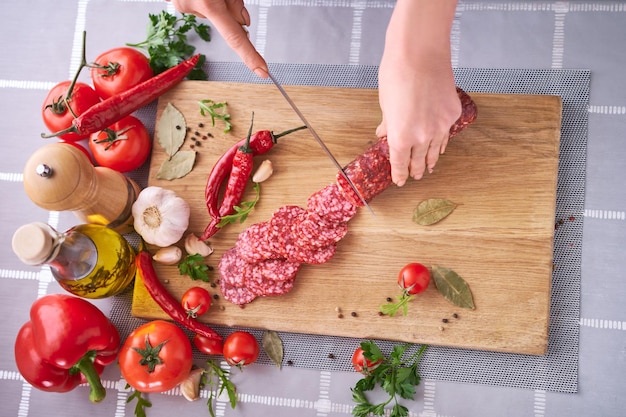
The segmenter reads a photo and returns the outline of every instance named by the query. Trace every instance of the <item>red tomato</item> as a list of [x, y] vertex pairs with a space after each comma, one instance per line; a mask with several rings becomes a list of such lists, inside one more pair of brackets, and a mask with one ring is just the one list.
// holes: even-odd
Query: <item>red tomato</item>
[[429, 284], [431, 276], [430, 269], [419, 263], [409, 263], [401, 269], [398, 279], [398, 284], [409, 294], [417, 294], [425, 291]]
[[127, 116], [105, 129], [90, 136], [89, 147], [93, 155], [95, 160], [100, 166], [107, 167], [120, 172], [127, 172], [132, 171], [142, 166], [147, 159], [151, 152], [152, 142], [149, 133], [141, 121], [133, 116]]
[[255, 337], [250, 333], [243, 331], [235, 331], [226, 338], [223, 345], [223, 354], [226, 362], [232, 366], [244, 367], [251, 364], [257, 360], [260, 352], [260, 347]]
[[181, 304], [186, 311], [188, 316], [192, 318], [195, 318], [206, 313], [210, 307], [212, 299], [210, 293], [205, 288], [199, 287], [191, 287], [182, 296]]
[[96, 58], [93, 64], [99, 66], [91, 69], [91, 77], [95, 90], [102, 99], [105, 99], [129, 89], [140, 83], [149, 79], [153, 76], [153, 72], [150, 66], [148, 58], [142, 53], [136, 49], [125, 47], [120, 47], [109, 50], [103, 53]]
[[208, 355], [223, 355], [223, 342], [220, 340], [213, 339], [197, 334], [195, 334], [192, 341], [195, 347], [201, 352]]
[[181, 328], [170, 322], [159, 320], [155, 320], [138, 327], [130, 334], [120, 349], [118, 360], [122, 376], [130, 386], [140, 392], [163, 392], [172, 389], [186, 379], [192, 367], [192, 349], [190, 341]]
[[365, 375], [370, 374], [381, 362], [381, 360], [375, 362], [369, 361], [371, 360], [366, 359], [363, 353], [363, 349], [359, 346], [353, 354], [352, 359], [352, 364], [355, 370]]
[[[63, 81], [54, 86], [48, 93], [42, 105], [42, 116], [45, 126], [53, 133], [61, 131], [70, 127], [74, 118], [80, 115], [101, 100], [95, 90], [85, 83], [76, 82], [73, 88], [71, 96], [66, 104], [65, 98], [72, 81]], [[86, 138], [89, 135], [79, 135], [73, 132], [57, 136], [61, 139], [71, 142]], [[71, 109], [68, 109], [68, 104]]]

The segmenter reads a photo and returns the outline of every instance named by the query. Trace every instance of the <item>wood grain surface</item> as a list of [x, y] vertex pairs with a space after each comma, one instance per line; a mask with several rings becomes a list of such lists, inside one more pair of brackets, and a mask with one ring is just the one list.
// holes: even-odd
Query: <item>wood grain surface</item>
[[[476, 122], [452, 140], [433, 173], [399, 188], [393, 185], [370, 203], [375, 216], [362, 207], [350, 223], [348, 235], [340, 242], [334, 259], [323, 265], [304, 265], [298, 274], [294, 288], [288, 295], [258, 298], [243, 309], [219, 298], [202, 320], [212, 324], [336, 336], [383, 339], [484, 350], [540, 355], [547, 351], [555, 207], [562, 100], [555, 96], [471, 94], [479, 108]], [[184, 114], [189, 131], [183, 150], [196, 141], [197, 160], [192, 172], [183, 178], [170, 181], [154, 178], [166, 155], [156, 139], [151, 159], [149, 184], [171, 189], [187, 200], [191, 207], [190, 231], [201, 234], [209, 220], [204, 201], [204, 190], [209, 172], [220, 155], [247, 132], [254, 111], [254, 130], [271, 130], [277, 133], [302, 124], [273, 85], [185, 81], [159, 99], [157, 119], [169, 102]], [[305, 207], [308, 196], [334, 181], [336, 169], [306, 129], [281, 139], [265, 157], [255, 157], [256, 165], [269, 158], [274, 164], [274, 175], [261, 185], [261, 200], [245, 223], [226, 227], [209, 240], [215, 251], [207, 260], [216, 269], [221, 254], [233, 246], [239, 233], [253, 223], [266, 221], [279, 206], [295, 204]], [[285, 86], [287, 91], [342, 165], [347, 164], [376, 140], [374, 132], [381, 117], [376, 90], [327, 87]], [[408, 316], [382, 317], [376, 313], [389, 296], [395, 299], [401, 294], [396, 282], [398, 271], [408, 262], [445, 266], [457, 272], [469, 283], [477, 309], [460, 309], [444, 299], [433, 285], [410, 302]], [[412, 212], [419, 202], [431, 198], [447, 198], [460, 205], [453, 214], [434, 226], [419, 226], [412, 222]], [[200, 285], [219, 295], [219, 289], [180, 275], [175, 266], [155, 265], [161, 279], [178, 299], [188, 287]], [[145, 318], [168, 318], [152, 300], [141, 281], [135, 283], [131, 314]], [[233, 126], [231, 133], [223, 134], [223, 123], [200, 114], [198, 101], [206, 99], [227, 103]], [[246, 201], [255, 197], [251, 185], [245, 195]]]

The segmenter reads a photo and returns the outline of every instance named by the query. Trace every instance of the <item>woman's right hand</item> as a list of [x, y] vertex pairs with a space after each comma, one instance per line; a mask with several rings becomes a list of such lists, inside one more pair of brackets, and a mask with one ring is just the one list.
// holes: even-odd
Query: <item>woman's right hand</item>
[[212, 23], [228, 44], [240, 57], [246, 66], [261, 78], [268, 78], [268, 72], [267, 63], [259, 53], [249, 39], [247, 30], [243, 26], [250, 26], [250, 16], [244, 4], [243, 0], [171, 0], [174, 7], [181, 13], [192, 14], [202, 18], [206, 18]]

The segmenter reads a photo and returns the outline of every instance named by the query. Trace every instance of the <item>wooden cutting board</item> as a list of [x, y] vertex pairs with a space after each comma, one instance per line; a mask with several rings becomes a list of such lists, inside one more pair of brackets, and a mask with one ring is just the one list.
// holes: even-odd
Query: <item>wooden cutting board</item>
[[[375, 217], [363, 207], [349, 223], [349, 234], [340, 242], [334, 259], [323, 265], [304, 265], [299, 272], [294, 289], [286, 296], [258, 298], [243, 309], [220, 298], [202, 320], [211, 324], [359, 338], [385, 339], [473, 349], [543, 355], [547, 349], [558, 158], [561, 116], [561, 98], [554, 96], [475, 94], [470, 93], [479, 107], [476, 123], [452, 140], [433, 173], [399, 188], [393, 185], [371, 202]], [[183, 150], [196, 141], [197, 160], [192, 172], [180, 180], [157, 180], [154, 176], [166, 157], [156, 139], [151, 160], [149, 184], [174, 190], [191, 204], [190, 230], [200, 235], [209, 220], [204, 201], [204, 189], [208, 175], [216, 159], [237, 140], [245, 137], [254, 111], [254, 130], [271, 130], [278, 133], [302, 124], [273, 85], [186, 81], [163, 96], [158, 102], [157, 121], [168, 102], [184, 114], [189, 131]], [[239, 233], [253, 223], [265, 221], [282, 205], [305, 205], [308, 196], [334, 181], [336, 169], [307, 130], [282, 138], [266, 157], [256, 157], [256, 164], [267, 158], [274, 163], [274, 175], [261, 185], [261, 199], [245, 223], [226, 227], [209, 240], [215, 251], [207, 261], [216, 268], [222, 253], [233, 246]], [[380, 118], [376, 90], [363, 89], [286, 86], [287, 90], [342, 165], [347, 164], [376, 140], [374, 132]], [[477, 309], [460, 309], [444, 299], [432, 285], [409, 304], [408, 316], [382, 317], [376, 313], [389, 296], [395, 299], [401, 294], [396, 284], [398, 271], [409, 262], [444, 266], [458, 272], [470, 286]], [[412, 212], [419, 202], [431, 198], [446, 198], [460, 205], [453, 214], [434, 226], [419, 226], [412, 222]], [[177, 267], [157, 265], [157, 272], [171, 292], [179, 299], [187, 288], [200, 284], [218, 295], [220, 290], [178, 274]], [[140, 280], [134, 288], [132, 314], [144, 318], [168, 318], [153, 301]], [[223, 123], [200, 114], [198, 100], [227, 101], [233, 127], [229, 134], [223, 134]], [[250, 185], [244, 200], [251, 200], [255, 195]]]

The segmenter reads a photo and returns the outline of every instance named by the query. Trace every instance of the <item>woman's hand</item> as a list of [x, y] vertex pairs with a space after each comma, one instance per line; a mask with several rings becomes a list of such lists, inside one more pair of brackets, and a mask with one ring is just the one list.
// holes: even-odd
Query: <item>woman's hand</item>
[[461, 114], [461, 105], [457, 93], [450, 60], [450, 31], [456, 5], [456, 1], [398, 0], [388, 28], [384, 52], [379, 69], [379, 98], [383, 119], [376, 132], [379, 137], [386, 136], [389, 144], [393, 182], [402, 187], [409, 176], [418, 179], [422, 178], [425, 170], [432, 171], [441, 153], [445, 151], [451, 127]]
[[192, 14], [202, 18], [206, 18], [212, 23], [228, 44], [240, 57], [246, 66], [261, 78], [268, 78], [268, 73], [267, 64], [249, 40], [247, 31], [244, 26], [250, 26], [250, 16], [244, 5], [243, 0], [170, 0], [177, 10], [182, 13]]

